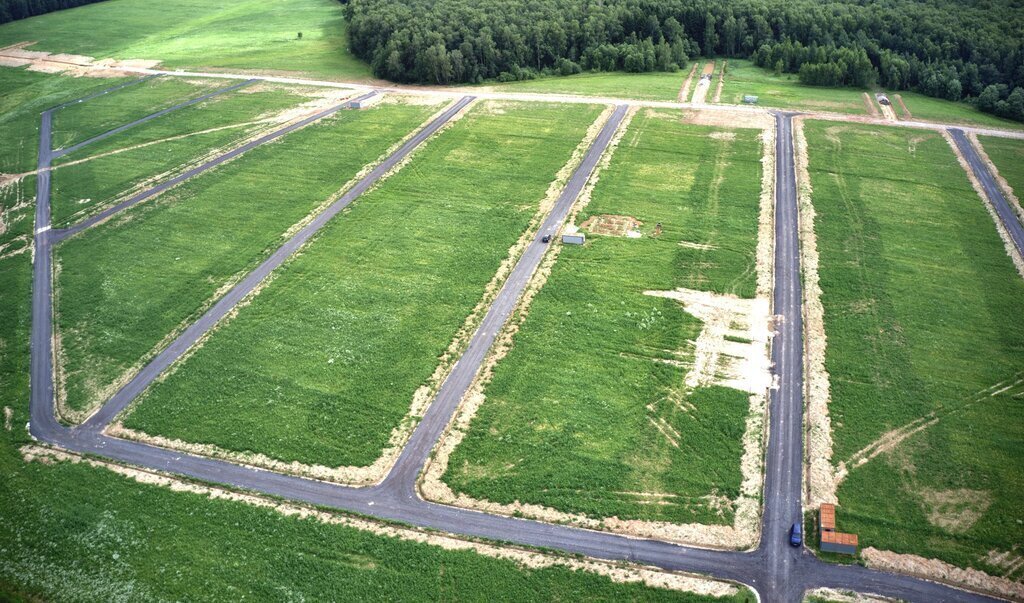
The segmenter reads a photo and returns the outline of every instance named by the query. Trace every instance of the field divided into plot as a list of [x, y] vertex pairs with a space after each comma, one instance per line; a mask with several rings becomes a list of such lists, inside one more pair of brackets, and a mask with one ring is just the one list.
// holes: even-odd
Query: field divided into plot
[[868, 114], [860, 90], [849, 88], [829, 88], [801, 85], [796, 74], [776, 75], [770, 71], [760, 68], [748, 60], [729, 59], [720, 102], [727, 104], [741, 104], [745, 94], [758, 96], [758, 105], [772, 107], [826, 111], [854, 114]]
[[924, 427], [862, 466], [853, 467], [838, 491], [844, 531], [859, 533], [861, 545], [918, 554], [1002, 574], [1006, 569], [982, 561], [990, 551], [1008, 551], [1024, 540], [1024, 519], [1019, 502], [1024, 482], [1024, 409], [1021, 405], [1024, 345], [1024, 309], [1024, 282], [1016, 272], [990, 217], [944, 139], [936, 133], [811, 122], [807, 129], [828, 350], [825, 364], [830, 376], [835, 463], [847, 460], [891, 430]]
[[452, 455], [444, 479], [454, 491], [505, 504], [518, 500], [598, 517], [683, 522], [732, 523], [730, 501], [739, 495], [741, 446], [749, 394], [717, 385], [688, 390], [684, 383], [701, 323], [674, 300], [644, 295], [645, 290], [670, 290], [682, 287], [752, 296], [755, 289], [755, 261], [761, 149], [756, 130], [725, 130], [680, 124], [678, 113], [643, 110], [634, 118], [578, 222], [613, 214], [639, 219], [638, 237], [589, 234], [586, 247], [564, 246], [543, 288], [538, 293], [507, 357], [498, 363], [484, 401], [464, 440]]
[[[269, 124], [255, 124], [249, 123], [309, 100], [284, 88], [261, 84], [253, 89], [230, 92], [168, 114], [67, 155], [54, 163], [59, 167], [52, 175], [52, 223], [57, 226], [64, 226], [108, 205], [120, 196], [159, 175], [179, 170], [214, 150], [227, 150], [257, 132], [273, 126]], [[164, 107], [153, 106], [140, 111], [147, 115]], [[107, 122], [116, 128], [119, 122]], [[124, 93], [118, 90], [111, 98]], [[83, 159], [97, 157], [78, 163]]]
[[495, 91], [519, 93], [552, 93], [579, 96], [587, 96], [671, 101], [675, 101], [691, 65], [687, 65], [677, 72], [636, 73], [608, 72], [586, 73], [563, 77], [547, 77], [503, 84], [496, 84], [489, 87]]
[[[957, 102], [936, 98], [913, 92], [898, 92], [912, 117], [906, 119], [929, 121], [952, 124], [959, 124], [1008, 129], [1024, 129], [1024, 124], [986, 113], [965, 102]], [[902, 117], [903, 113], [897, 102], [896, 109]]]
[[152, 434], [215, 445], [235, 451], [261, 452], [277, 459], [333, 466], [371, 464], [381, 453], [391, 434], [408, 412], [416, 389], [428, 382], [438, 360], [481, 297], [499, 265], [532, 218], [549, 185], [599, 113], [600, 107], [483, 103], [434, 140], [406, 167], [339, 217], [246, 308], [166, 381], [157, 385], [126, 419], [126, 426]]
[[336, 192], [361, 169], [424, 121], [438, 106], [384, 104], [364, 111], [344, 111], [276, 141], [252, 150], [235, 161], [196, 178], [107, 223], [67, 241], [56, 248], [55, 263], [58, 269], [56, 314], [62, 345], [62, 387], [66, 392], [68, 406], [76, 411], [94, 406], [112, 392], [110, 387], [126, 370], [140, 362], [169, 333], [202, 310], [216, 291], [257, 263], [283, 241], [281, 234]]
[[978, 137], [986, 153], [992, 161], [999, 173], [1007, 182], [1019, 201], [1024, 195], [1024, 140], [992, 137]]

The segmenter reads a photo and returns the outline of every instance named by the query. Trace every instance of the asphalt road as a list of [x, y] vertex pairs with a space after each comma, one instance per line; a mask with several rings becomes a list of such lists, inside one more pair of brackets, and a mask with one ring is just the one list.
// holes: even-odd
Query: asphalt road
[[[546, 248], [539, 237], [557, 232], [627, 109], [619, 105], [561, 194], [533, 243], [524, 252], [437, 397], [414, 432], [391, 474], [377, 487], [355, 488], [277, 473], [105, 436], [100, 429], [269, 273], [353, 199], [471, 100], [465, 97], [418, 134], [263, 263], [178, 338], [81, 428], [67, 428], [55, 419], [52, 355], [52, 245], [55, 239], [49, 228], [49, 172], [43, 168], [38, 178], [32, 320], [30, 431], [35, 438], [73, 451], [103, 456], [117, 461], [290, 499], [458, 534], [567, 551], [604, 559], [633, 561], [672, 570], [692, 572], [744, 583], [755, 588], [764, 602], [798, 601], [806, 589], [825, 585], [915, 601], [986, 601], [990, 599], [919, 579], [851, 566], [828, 565], [786, 543], [787, 527], [801, 516], [802, 346], [797, 217], [790, 114], [778, 115], [776, 218], [775, 313], [783, 315], [772, 347], [779, 388], [771, 396], [763, 533], [760, 546], [753, 552], [716, 551], [478, 512], [425, 502], [415, 495], [415, 479], [498, 332], [511, 313]], [[52, 109], [41, 116], [39, 168], [50, 166]]]
[[1011, 207], [987, 166], [962, 129], [950, 128], [949, 131], [955, 143], [966, 159], [971, 169], [981, 184], [984, 191], [1002, 224], [1005, 228], [1019, 253], [1024, 256], [1024, 229], [1015, 212]]

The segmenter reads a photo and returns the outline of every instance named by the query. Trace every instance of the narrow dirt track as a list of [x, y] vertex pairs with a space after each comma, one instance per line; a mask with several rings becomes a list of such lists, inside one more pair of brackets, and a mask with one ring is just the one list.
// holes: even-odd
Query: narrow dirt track
[[280, 248], [162, 353], [82, 427], [68, 429], [55, 419], [52, 355], [52, 244], [58, 239], [50, 229], [50, 174], [52, 109], [43, 113], [41, 120], [32, 307], [30, 432], [36, 439], [79, 453], [95, 454], [138, 466], [296, 500], [458, 534], [563, 550], [599, 558], [630, 561], [741, 582], [755, 588], [762, 601], [799, 601], [806, 589], [822, 586], [864, 591], [911, 601], [986, 601], [990, 599], [919, 579], [850, 566], [824, 564], [805, 551], [787, 546], [786, 528], [801, 517], [802, 353], [801, 300], [791, 114], [777, 114], [775, 313], [783, 315], [772, 351], [780, 384], [771, 399], [763, 529], [760, 547], [750, 552], [713, 551], [489, 514], [428, 503], [416, 497], [415, 479], [457, 403], [546, 250], [539, 237], [558, 231], [625, 112], [626, 106], [618, 106], [573, 175], [530, 247], [524, 252], [433, 404], [429, 408], [391, 474], [378, 487], [354, 488], [257, 469], [104, 436], [100, 429], [250, 290], [338, 212], [472, 100], [464, 97], [420, 132], [338, 201]]

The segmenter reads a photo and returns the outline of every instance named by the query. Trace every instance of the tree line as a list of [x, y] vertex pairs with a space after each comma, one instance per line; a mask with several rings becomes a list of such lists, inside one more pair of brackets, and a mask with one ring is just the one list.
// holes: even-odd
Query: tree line
[[750, 58], [761, 67], [798, 75], [801, 82], [814, 85], [867, 87], [877, 84], [893, 90], [916, 90], [928, 95], [953, 100], [971, 99], [980, 109], [1024, 121], [1024, 3], [1020, 0], [350, 0], [345, 6], [351, 52], [370, 63], [376, 76], [398, 82], [440, 84], [529, 79], [540, 75], [619, 70], [641, 72], [676, 70], [694, 55]]
[[0, 0], [0, 24], [60, 10], [97, 2], [103, 0]]

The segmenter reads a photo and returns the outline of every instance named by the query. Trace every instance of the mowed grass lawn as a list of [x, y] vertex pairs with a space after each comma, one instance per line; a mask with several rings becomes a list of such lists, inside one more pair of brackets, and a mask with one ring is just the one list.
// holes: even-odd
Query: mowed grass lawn
[[72, 104], [54, 113], [52, 128], [52, 148], [57, 149], [66, 148], [114, 128], [158, 111], [213, 91], [229, 84], [219, 80], [174, 78], [160, 78], [140, 81], [85, 102]]
[[[520, 501], [593, 516], [681, 522], [732, 523], [733, 509], [713, 510], [721, 495], [733, 500], [739, 495], [741, 442], [750, 401], [746, 392], [715, 386], [687, 391], [683, 382], [688, 368], [661, 362], [680, 350], [693, 356], [688, 341], [696, 339], [702, 325], [676, 301], [644, 295], [644, 290], [668, 290], [682, 287], [753, 296], [761, 150], [757, 130], [728, 130], [736, 139], [710, 136], [725, 130], [680, 124], [678, 113], [643, 110], [634, 118], [579, 220], [602, 214], [627, 215], [641, 220], [642, 238], [589, 235], [585, 247], [564, 246], [543, 289], [538, 293], [507, 357], [498, 364], [483, 403], [463, 443], [454, 451], [444, 480], [457, 492], [501, 503]], [[673, 447], [651, 421], [660, 417], [681, 434], [679, 448]], [[714, 245], [714, 249], [701, 250], [680, 246], [681, 241]], [[662, 504], [647, 504], [646, 496], [663, 496]], [[657, 222], [664, 226], [660, 237], [652, 236]]]
[[[830, 88], [802, 85], [795, 74], [776, 75], [772, 72], [757, 66], [748, 60], [729, 59], [720, 102], [726, 104], [741, 104], [745, 95], [758, 95], [758, 105], [762, 106], [825, 111], [854, 114], [867, 114], [862, 95], [863, 91], [850, 88]], [[717, 81], [717, 73], [708, 100], [712, 98]]]
[[[908, 91], [888, 94], [894, 102], [894, 109], [901, 119], [910, 119], [916, 121], [930, 121], [948, 124], [958, 124], [1018, 130], [1024, 129], [1024, 124], [986, 113], [965, 102], [957, 102], [926, 96], [922, 94]], [[899, 93], [912, 117], [907, 118], [899, 103], [895, 101], [894, 95]]]
[[1024, 518], [1019, 497], [1024, 484], [1024, 410], [1020, 384], [1003, 390], [1024, 377], [1024, 314], [1024, 282], [1013, 267], [991, 218], [944, 139], [936, 133], [811, 122], [807, 127], [828, 349], [825, 363], [831, 380], [834, 463], [844, 461], [888, 432], [925, 417], [938, 420], [870, 462], [852, 469], [838, 491], [844, 531], [859, 533], [861, 545], [936, 558], [997, 573], [1004, 571], [981, 561], [991, 551], [1010, 551], [1024, 540]]
[[32, 50], [73, 53], [99, 58], [140, 59], [161, 60], [163, 68], [196, 67], [298, 72], [339, 79], [367, 79], [371, 75], [369, 66], [349, 53], [342, 4], [332, 0], [239, 0], [228, 3], [211, 2], [207, 0], [169, 0], [155, 4], [147, 0], [108, 0], [103, 2], [0, 25], [0, 46], [35, 40]]
[[253, 267], [283, 241], [282, 234], [341, 188], [349, 179], [437, 110], [437, 106], [383, 104], [368, 110], [345, 111], [254, 150], [227, 164], [198, 177], [121, 216], [65, 242], [56, 249], [55, 264], [59, 266], [56, 310], [63, 351], [62, 388], [71, 409], [88, 409], [107, 398], [116, 379], [144, 359], [162, 339], [205, 308], [217, 291]]
[[[108, 205], [123, 194], [161, 175], [180, 170], [215, 150], [227, 150], [258, 131], [279, 127], [284, 124], [257, 124], [252, 122], [309, 100], [283, 87], [262, 84], [257, 87], [231, 92], [170, 113], [68, 154], [55, 162], [59, 168], [52, 173], [52, 221], [55, 226], [64, 226]], [[154, 106], [144, 110], [145, 115], [158, 111], [160, 107]], [[119, 91], [112, 94], [113, 98], [123, 93]]]
[[361, 199], [343, 216], [338, 218], [247, 307], [164, 382], [156, 385], [125, 421], [128, 427], [187, 441], [214, 444], [230, 450], [260, 452], [282, 460], [334, 466], [367, 466], [379, 457], [395, 427], [409, 411], [415, 389], [428, 382], [446, 348], [480, 299], [502, 260], [530, 221], [547, 189], [601, 109], [595, 106], [483, 103], [428, 145], [407, 168]]
[[594, 72], [562, 77], [545, 77], [532, 80], [489, 85], [487, 88], [494, 91], [520, 93], [549, 93], [588, 96], [672, 101], [676, 100], [680, 89], [692, 65], [688, 64], [678, 72], [636, 73], [614, 72]]
[[983, 145], [985, 151], [996, 167], [999, 173], [1007, 182], [1019, 200], [1024, 197], [1024, 140], [985, 136], [978, 139]]

